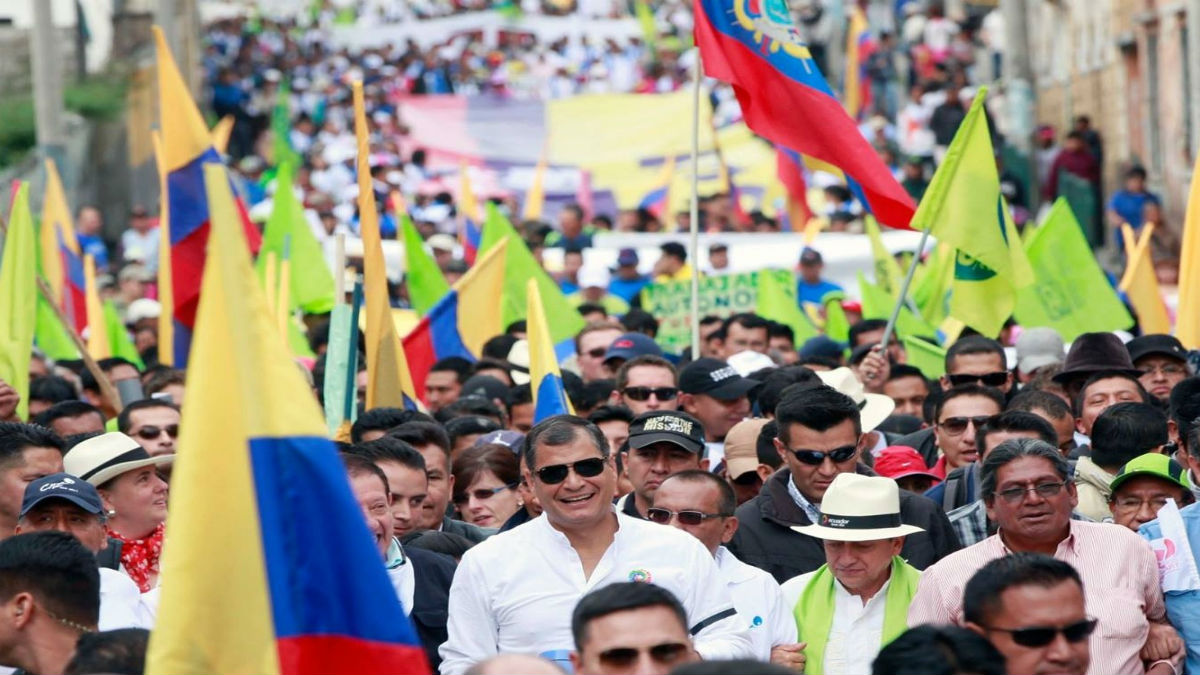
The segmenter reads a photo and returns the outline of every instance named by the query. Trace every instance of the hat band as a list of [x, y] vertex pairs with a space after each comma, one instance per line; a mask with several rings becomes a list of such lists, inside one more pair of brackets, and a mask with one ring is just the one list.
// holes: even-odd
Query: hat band
[[841, 515], [821, 513], [819, 525], [833, 529], [856, 530], [879, 529], [898, 527], [902, 525], [900, 514], [896, 513], [873, 515]]
[[140, 446], [116, 456], [86, 472], [82, 473], [79, 477], [87, 482], [93, 476], [106, 469], [120, 464], [149, 459], [151, 458], [147, 451]]

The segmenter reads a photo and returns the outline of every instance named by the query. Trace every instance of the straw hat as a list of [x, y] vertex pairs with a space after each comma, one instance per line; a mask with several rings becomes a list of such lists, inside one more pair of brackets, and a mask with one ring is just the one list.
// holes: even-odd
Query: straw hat
[[122, 474], [147, 466], [162, 466], [171, 464], [174, 459], [173, 455], [153, 457], [132, 438], [120, 432], [110, 432], [84, 441], [75, 446], [63, 458], [65, 472], [78, 477], [97, 487]]
[[895, 410], [895, 403], [890, 397], [880, 394], [866, 393], [862, 384], [851, 370], [845, 367], [841, 367], [830, 371], [816, 372], [824, 384], [851, 398], [860, 407], [861, 425], [863, 433], [873, 430], [889, 416]]
[[920, 527], [902, 524], [900, 514], [899, 489], [895, 481], [889, 478], [843, 473], [836, 477], [822, 498], [820, 519], [818, 524], [791, 527], [797, 532], [823, 539], [838, 541], [873, 541], [903, 536], [923, 531]]

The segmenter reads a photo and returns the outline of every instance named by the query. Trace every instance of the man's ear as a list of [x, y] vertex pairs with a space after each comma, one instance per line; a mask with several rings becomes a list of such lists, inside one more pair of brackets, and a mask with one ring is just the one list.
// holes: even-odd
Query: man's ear
[[571, 651], [569, 655], [569, 659], [572, 667], [571, 670], [576, 673], [580, 672], [582, 665], [582, 661], [577, 651]]
[[728, 543], [734, 537], [740, 523], [736, 517], [728, 517], [725, 521], [721, 540], [722, 544]]
[[20, 630], [26, 626], [32, 620], [35, 607], [34, 599], [31, 593], [25, 592], [21, 592], [16, 594], [3, 606], [3, 610], [0, 614], [11, 621], [13, 628]]

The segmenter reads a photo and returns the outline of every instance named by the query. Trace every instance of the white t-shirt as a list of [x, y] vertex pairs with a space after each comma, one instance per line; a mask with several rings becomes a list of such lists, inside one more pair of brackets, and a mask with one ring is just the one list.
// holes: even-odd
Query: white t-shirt
[[143, 595], [129, 576], [121, 572], [102, 566], [99, 570], [100, 582], [100, 609], [98, 629], [103, 631], [127, 628], [138, 628], [153, 629], [154, 616], [149, 606], [143, 602]]

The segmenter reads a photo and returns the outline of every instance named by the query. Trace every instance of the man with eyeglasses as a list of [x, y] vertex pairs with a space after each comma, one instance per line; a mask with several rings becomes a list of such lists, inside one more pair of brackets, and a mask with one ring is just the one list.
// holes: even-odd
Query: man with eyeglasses
[[680, 601], [668, 591], [653, 584], [626, 582], [612, 584], [590, 592], [579, 601], [571, 615], [571, 630], [575, 646], [569, 657], [572, 670], [578, 675], [624, 675], [630, 673], [649, 675], [666, 675], [676, 666], [701, 660], [688, 633], [688, 616]]
[[[1021, 438], [1004, 442], [987, 454], [981, 469], [981, 491], [989, 518], [998, 524], [997, 534], [952, 554], [925, 570], [907, 616], [910, 627], [927, 623], [964, 625], [964, 588], [973, 575], [991, 561], [1015, 553], [1043, 553], [1074, 566], [1081, 576], [1086, 605], [1100, 622], [1091, 640], [1092, 666], [1087, 670], [1091, 674], [1145, 672], [1144, 657], [1148, 661], [1171, 658], [1183, 647], [1174, 630], [1165, 621], [1165, 611], [1155, 556], [1147, 543], [1126, 528], [1072, 519], [1072, 512], [1077, 500], [1068, 462], [1055, 446], [1044, 441]], [[1016, 629], [1023, 626], [992, 622], [994, 626]]]
[[970, 384], [946, 391], [934, 407], [934, 433], [941, 455], [931, 467], [931, 473], [943, 479], [952, 471], [979, 459], [979, 450], [976, 446], [976, 435], [980, 427], [1001, 413], [1003, 409], [1003, 399], [998, 390]]
[[625, 361], [616, 372], [616, 386], [610, 398], [611, 403], [629, 408], [636, 416], [649, 411], [662, 410], [676, 410], [679, 404], [676, 369], [670, 362], [660, 356], [650, 355], [641, 355]]
[[[1086, 614], [1084, 586], [1079, 574], [1070, 564], [1039, 553], [1017, 553], [986, 563], [967, 583], [964, 590], [963, 609], [965, 626], [989, 640], [1004, 657], [1008, 672], [1025, 674], [1058, 673], [1066, 675], [1085, 675], [1090, 663], [1089, 637], [1096, 631], [1097, 621]], [[1114, 665], [1110, 672], [1127, 672], [1117, 670]]]
[[739, 523], [733, 513], [737, 505], [732, 487], [713, 473], [701, 470], [690, 470], [676, 474], [665, 480], [654, 495], [654, 505], [646, 514], [652, 522], [673, 526], [696, 537], [713, 555], [722, 578], [754, 645], [755, 656], [762, 661], [771, 661], [802, 672], [804, 664], [803, 646], [796, 643], [796, 623], [790, 607], [786, 605], [778, 583], [768, 573], [740, 561], [722, 545], [732, 537]]
[[629, 425], [628, 446], [622, 457], [623, 472], [633, 487], [633, 491], [618, 500], [617, 507], [623, 514], [636, 518], [645, 518], [658, 488], [667, 478], [682, 471], [708, 468], [708, 460], [702, 458], [705, 448], [703, 427], [693, 416], [677, 411], [656, 411], [637, 416]]
[[1150, 394], [1161, 400], [1167, 400], [1172, 389], [1191, 374], [1187, 359], [1188, 352], [1175, 336], [1159, 334], [1138, 336], [1124, 345], [1128, 350], [1135, 369], [1142, 373], [1138, 380]]
[[1090, 455], [1079, 459], [1075, 465], [1074, 479], [1079, 501], [1077, 511], [1098, 522], [1108, 517], [1112, 483], [1121, 467], [1141, 455], [1151, 452], [1160, 452], [1168, 442], [1167, 417], [1156, 405], [1130, 402], [1112, 405], [1097, 417], [1093, 426], [1094, 436]]
[[181, 417], [178, 407], [165, 401], [157, 399], [146, 399], [129, 404], [118, 415], [118, 430], [132, 438], [153, 457], [177, 453], [176, 441], [178, 436]]
[[1185, 471], [1177, 462], [1160, 453], [1147, 453], [1130, 460], [1120, 469], [1110, 485], [1112, 493], [1109, 500], [1109, 507], [1114, 523], [1136, 531], [1142, 526], [1156, 519], [1159, 511], [1170, 498], [1180, 509], [1194, 501], [1190, 484]]
[[605, 439], [595, 426], [576, 416], [558, 415], [537, 424], [526, 437], [522, 450], [524, 479], [543, 508], [542, 515], [524, 525], [496, 535], [469, 550], [462, 558], [450, 593], [448, 639], [440, 648], [443, 675], [459, 675], [474, 663], [499, 653], [533, 653], [566, 664], [573, 647], [569, 615], [586, 591], [617, 582], [634, 581], [658, 584], [680, 599], [696, 651], [709, 660], [752, 656], [751, 642], [725, 588], [711, 583], [718, 573], [713, 557], [698, 541], [684, 533], [622, 514], [612, 507], [618, 476]]
[[[818, 568], [826, 562], [822, 540], [795, 530], [795, 526], [806, 526], [820, 521], [820, 507], [826, 491], [838, 475], [844, 473], [871, 474], [870, 470], [858, 462], [863, 449], [863, 432], [872, 430], [862, 426], [862, 412], [851, 397], [823, 384], [788, 391], [776, 408], [777, 437], [774, 444], [785, 466], [768, 479], [759, 495], [737, 508], [739, 527], [728, 547], [738, 558], [771, 574], [780, 583]], [[944, 513], [930, 500], [906, 491], [900, 491], [900, 516], [904, 524], [917, 526], [923, 530], [906, 538], [901, 554], [914, 568], [923, 569], [958, 548], [958, 543]]]

